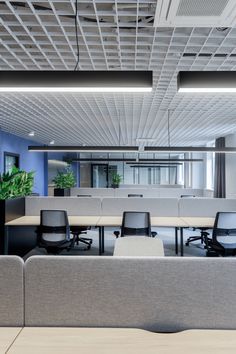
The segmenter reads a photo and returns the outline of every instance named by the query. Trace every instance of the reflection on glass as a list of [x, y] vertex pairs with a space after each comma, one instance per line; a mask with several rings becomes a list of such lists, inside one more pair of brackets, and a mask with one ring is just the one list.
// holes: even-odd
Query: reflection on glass
[[19, 167], [19, 157], [18, 155], [10, 154], [5, 153], [4, 160], [5, 160], [4, 163], [4, 168], [5, 172], [11, 172], [12, 169], [15, 165], [15, 167]]

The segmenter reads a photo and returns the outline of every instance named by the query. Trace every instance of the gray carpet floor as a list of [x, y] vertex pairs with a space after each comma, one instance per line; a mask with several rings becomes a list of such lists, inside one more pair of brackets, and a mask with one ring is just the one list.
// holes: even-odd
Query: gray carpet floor
[[[165, 256], [175, 256], [175, 232], [173, 228], [154, 228], [151, 230], [159, 232], [157, 237], [163, 241], [164, 247]], [[70, 252], [64, 251], [60, 255], [77, 255], [81, 256], [98, 255], [98, 229], [89, 230], [85, 236], [93, 239], [93, 243], [90, 250], [84, 250], [84, 246], [81, 242], [78, 247], [77, 245], [75, 250], [71, 250]], [[184, 257], [206, 257], [206, 251], [203, 245], [198, 241], [191, 243], [188, 247], [184, 245]], [[105, 228], [105, 251], [104, 255], [110, 256], [113, 255], [114, 246], [116, 237], [113, 234], [114, 228]], [[24, 257], [25, 261], [29, 257], [33, 255], [45, 255], [48, 253], [43, 249], [35, 248]], [[185, 228], [184, 233], [184, 241], [190, 236], [199, 236], [199, 230], [193, 231]]]

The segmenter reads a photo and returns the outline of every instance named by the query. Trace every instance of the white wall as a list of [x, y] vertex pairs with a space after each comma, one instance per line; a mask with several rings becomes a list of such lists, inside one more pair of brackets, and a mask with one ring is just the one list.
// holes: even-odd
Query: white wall
[[[200, 189], [204, 189], [205, 187], [205, 160], [202, 162], [193, 162], [192, 165], [192, 183], [191, 187], [193, 188]], [[194, 153], [192, 156], [192, 158], [197, 159], [204, 159], [204, 155], [200, 153]]]
[[[236, 198], [236, 154], [232, 153], [228, 153], [230, 154], [226, 154], [226, 197], [229, 198]], [[225, 137], [225, 143], [227, 147], [236, 147], [236, 134], [232, 134]]]

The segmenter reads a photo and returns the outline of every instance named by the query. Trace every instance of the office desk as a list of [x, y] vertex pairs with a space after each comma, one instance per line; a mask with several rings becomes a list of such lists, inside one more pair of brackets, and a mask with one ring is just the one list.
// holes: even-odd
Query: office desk
[[188, 226], [189, 227], [194, 227], [198, 228], [205, 227], [211, 229], [213, 228], [215, 220], [215, 218], [203, 217], [182, 217], [182, 219]]
[[[180, 234], [181, 236], [180, 241], [181, 255], [183, 255], [183, 228], [187, 228], [188, 224], [181, 218], [177, 217], [158, 217], [152, 216], [151, 219], [151, 226], [154, 227], [174, 227], [175, 229], [175, 253], [178, 254], [178, 230], [180, 230]], [[97, 225], [99, 228], [101, 233], [102, 243], [102, 249], [104, 253], [104, 227], [121, 227], [122, 223], [122, 217], [120, 216], [101, 216], [98, 221]]]
[[[18, 218], [6, 223], [5, 226], [4, 247], [4, 254], [8, 254], [9, 232], [9, 227], [20, 226], [34, 226], [36, 227], [40, 225], [40, 216], [25, 216]], [[97, 226], [97, 223], [100, 217], [98, 216], [68, 216], [69, 225], [72, 226]], [[99, 254], [103, 253], [102, 252], [102, 241], [101, 236], [102, 238], [100, 227], [99, 229]]]
[[185, 352], [189, 354], [234, 354], [236, 345], [236, 330], [188, 330], [177, 333], [154, 333], [144, 330], [129, 328], [47, 328], [43, 328], [25, 327], [6, 353], [13, 354], [75, 354], [79, 353], [84, 354], [90, 354], [94, 353], [99, 354], [118, 354], [122, 353], [137, 354], [181, 354]]
[[0, 327], [0, 354], [6, 353], [8, 348], [9, 348], [14, 341], [17, 336], [20, 332], [22, 328], [20, 327]]

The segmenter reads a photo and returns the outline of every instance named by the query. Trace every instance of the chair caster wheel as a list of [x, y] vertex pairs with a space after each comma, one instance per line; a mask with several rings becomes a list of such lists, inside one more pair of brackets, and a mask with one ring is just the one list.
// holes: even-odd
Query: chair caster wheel
[[187, 242], [186, 241], [185, 246], [189, 246], [189, 243]]
[[219, 257], [219, 256], [215, 251], [209, 250], [206, 252], [206, 257]]

